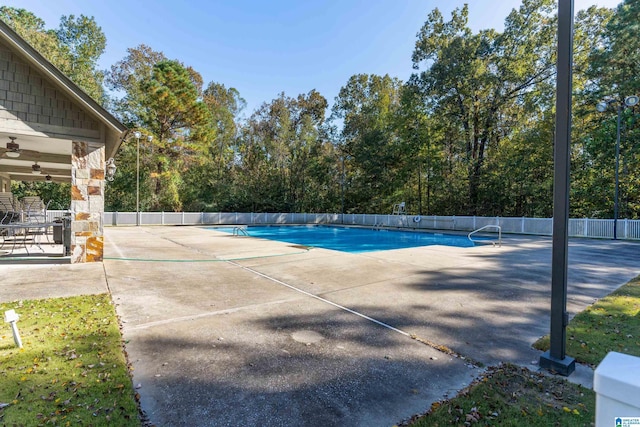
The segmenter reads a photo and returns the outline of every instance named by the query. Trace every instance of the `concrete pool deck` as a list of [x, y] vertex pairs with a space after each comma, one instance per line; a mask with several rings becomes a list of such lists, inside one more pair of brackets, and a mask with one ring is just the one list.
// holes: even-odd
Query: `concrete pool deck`
[[[470, 359], [490, 366], [506, 360], [535, 369], [539, 354], [530, 345], [549, 330], [551, 238], [506, 236], [503, 247], [459, 248], [436, 246], [361, 254], [350, 254], [320, 249], [305, 250], [287, 243], [239, 237], [196, 227], [125, 227], [105, 229], [105, 264], [63, 265], [1, 265], [0, 301], [110, 291], [122, 321], [124, 339], [143, 407], [151, 422], [159, 426], [190, 425], [345, 425], [388, 426], [428, 409], [432, 402], [454, 395], [483, 371], [469, 363]], [[568, 311], [574, 314], [640, 273], [640, 242], [574, 239], [570, 240]], [[465, 358], [449, 356], [406, 335], [448, 347]]]

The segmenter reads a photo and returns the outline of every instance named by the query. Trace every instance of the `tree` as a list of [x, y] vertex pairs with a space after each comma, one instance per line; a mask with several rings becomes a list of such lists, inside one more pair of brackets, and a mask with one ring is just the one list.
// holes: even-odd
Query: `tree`
[[[525, 216], [551, 216], [555, 80], [555, 2], [551, 0], [526, 0], [506, 18], [503, 32], [488, 30], [473, 32], [468, 26], [468, 7], [455, 10], [448, 21], [434, 8], [418, 33], [412, 59], [416, 71], [407, 84], [389, 76], [353, 75], [337, 95], [329, 122], [325, 122], [327, 100], [315, 90], [291, 98], [284, 94], [261, 106], [246, 120], [239, 118], [245, 103], [236, 89], [214, 82], [207, 84], [196, 70], [142, 45], [129, 49], [125, 58], [112, 66], [104, 81], [111, 99], [104, 95], [102, 76], [96, 65], [106, 39], [93, 18], [63, 16], [57, 30], [47, 30], [43, 21], [24, 9], [0, 7], [0, 17], [88, 93], [106, 103], [126, 126], [154, 136], [153, 142], [140, 139], [142, 210], [340, 211], [344, 199], [347, 212], [390, 212], [392, 204], [406, 200], [411, 212], [433, 214]], [[571, 216], [612, 217], [613, 201], [616, 115], [613, 109], [602, 115], [593, 108], [601, 98], [640, 94], [640, 43], [635, 31], [640, 18], [640, 2], [625, 0], [614, 10], [592, 7], [577, 14], [574, 39], [574, 92], [572, 157]], [[640, 128], [637, 108], [622, 110], [620, 182], [620, 215], [632, 218], [640, 217]], [[109, 209], [132, 210], [134, 206], [136, 140], [128, 137], [117, 155], [118, 179], [107, 186], [107, 202]], [[31, 186], [20, 191], [44, 191], [54, 188]]]
[[[142, 105], [143, 100], [146, 95], [143, 90], [143, 83], [151, 79], [154, 65], [166, 59], [162, 52], [158, 52], [145, 45], [140, 45], [134, 48], [127, 49], [127, 56], [110, 67], [110, 71], [105, 75], [105, 84], [111, 95], [109, 101], [110, 109], [119, 120], [129, 128], [144, 131], [145, 136], [152, 133], [144, 127], [144, 123], [141, 117], [144, 113]], [[137, 146], [138, 142], [130, 136], [127, 140], [123, 141], [115, 159], [118, 166], [118, 179], [108, 184], [105, 190], [105, 200], [106, 208], [115, 211], [133, 211], [136, 207], [136, 195], [135, 191], [137, 179], [136, 168]], [[149, 210], [154, 199], [152, 186], [148, 181], [155, 161], [151, 160], [153, 147], [147, 143], [146, 137], [139, 140], [141, 157], [140, 168], [140, 205], [143, 210]]]
[[640, 4], [634, 0], [625, 0], [616, 8], [615, 12], [607, 22], [605, 36], [601, 41], [600, 45], [595, 46], [590, 58], [591, 62], [590, 75], [600, 88], [602, 95], [622, 96], [626, 94], [640, 94], [640, 82], [637, 77], [640, 73], [640, 40], [638, 40], [637, 25], [640, 19]]
[[555, 70], [553, 0], [525, 0], [519, 10], [513, 10], [506, 20], [504, 32], [500, 34], [492, 30], [484, 30], [474, 35], [467, 26], [468, 6], [453, 11], [451, 21], [445, 22], [437, 9], [433, 10], [419, 33], [412, 59], [415, 68], [425, 67], [421, 73], [412, 75], [411, 82], [422, 90], [427, 109], [439, 118], [439, 122], [448, 124], [441, 134], [456, 146], [450, 146], [453, 156], [452, 172], [460, 166], [466, 168], [467, 191], [466, 213], [477, 213], [486, 202], [481, 200], [486, 158], [499, 146], [501, 140], [508, 137], [524, 104], [535, 105], [538, 95], [535, 88], [553, 77]]
[[122, 60], [111, 66], [110, 71], [107, 75], [105, 81], [107, 88], [118, 95], [122, 94], [120, 98], [116, 98], [111, 101], [115, 115], [126, 125], [130, 127], [136, 127], [142, 124], [141, 114], [143, 114], [142, 103], [146, 95], [143, 91], [143, 83], [151, 79], [154, 65], [167, 59], [163, 53], [152, 50], [149, 46], [140, 45], [134, 48], [127, 49], [127, 56]]
[[[614, 180], [614, 153], [617, 117], [613, 109], [605, 114], [598, 114], [593, 111], [594, 105], [600, 100], [607, 97], [615, 99], [619, 106], [628, 95], [640, 95], [640, 82], [637, 77], [640, 70], [640, 42], [637, 36], [637, 29], [640, 18], [640, 4], [633, 0], [625, 0], [608, 17], [603, 35], [593, 47], [587, 72], [590, 82], [585, 98], [585, 110], [590, 107], [589, 114], [585, 114], [593, 128], [585, 140], [584, 149], [585, 162], [589, 161], [597, 171], [582, 174], [584, 188], [592, 183], [598, 191], [584, 192], [583, 195], [597, 215], [611, 217], [613, 205], [612, 199]], [[622, 115], [620, 154], [620, 217], [636, 218], [640, 217], [640, 130], [637, 117], [638, 106], [633, 109], [623, 108]]]
[[215, 131], [215, 138], [211, 140], [205, 154], [197, 157], [185, 173], [183, 191], [185, 207], [194, 210], [219, 210], [233, 204], [234, 172], [237, 138], [239, 130], [239, 115], [246, 103], [235, 88], [227, 88], [222, 84], [211, 81], [203, 93], [203, 101], [209, 110], [212, 118], [212, 125]]
[[152, 176], [155, 182], [154, 200], [151, 209], [171, 209], [178, 210], [182, 208], [179, 190], [181, 184], [180, 167], [188, 161], [190, 156], [196, 156], [204, 151], [214, 137], [211, 114], [206, 105], [199, 98], [199, 91], [193, 80], [194, 74], [177, 61], [163, 60], [154, 65], [150, 79], [141, 83], [141, 92], [147, 95], [141, 99], [141, 109], [139, 115], [141, 122], [145, 128], [150, 130], [155, 137], [153, 141], [155, 170]]
[[218, 177], [222, 177], [225, 166], [229, 166], [233, 161], [235, 142], [238, 130], [238, 125], [237, 121], [240, 113], [246, 105], [246, 101], [241, 97], [237, 89], [233, 88], [228, 89], [222, 84], [211, 82], [204, 92], [203, 101], [207, 106], [212, 116], [212, 120], [216, 130], [216, 139], [210, 147], [211, 154], [216, 160]]
[[124, 94], [121, 98], [112, 100], [121, 118], [132, 128], [142, 130], [143, 136], [152, 135], [152, 142], [143, 137], [139, 142], [131, 137], [123, 143], [116, 160], [122, 167], [119, 171], [119, 179], [108, 187], [107, 200], [116, 208], [123, 205], [131, 206], [132, 200], [130, 190], [136, 181], [136, 169], [137, 145], [140, 144], [140, 202], [142, 210], [179, 210], [183, 208], [183, 183], [185, 172], [198, 163], [200, 156], [204, 155], [215, 137], [215, 131], [210, 112], [202, 99], [202, 77], [194, 70], [174, 60], [165, 60], [163, 54], [143, 45], [129, 50], [127, 57], [112, 67], [107, 79], [111, 89]]
[[238, 188], [237, 199], [241, 207], [255, 211], [313, 211], [329, 190], [329, 185], [326, 181], [327, 175], [320, 172], [324, 167], [329, 167], [326, 159], [328, 142], [324, 136], [323, 123], [327, 102], [325, 98], [313, 89], [307, 95], [299, 95], [297, 99], [289, 98], [283, 93], [269, 104], [265, 103], [251, 116], [241, 130], [238, 142], [238, 158], [237, 167], [239, 182], [243, 188]]
[[402, 181], [396, 173], [400, 161], [401, 145], [394, 127], [394, 118], [400, 104], [401, 82], [387, 75], [383, 76], [361, 74], [352, 76], [345, 86], [341, 88], [332, 109], [332, 122], [342, 122], [342, 129], [339, 135], [338, 150], [345, 159], [346, 177], [345, 192], [347, 211], [391, 211], [391, 207], [398, 202], [393, 200], [394, 188], [402, 185]]
[[106, 37], [94, 19], [81, 15], [77, 18], [73, 15], [68, 16], [62, 16], [59, 28], [56, 32], [57, 37], [67, 58], [61, 65], [61, 71], [95, 100], [102, 101], [104, 94], [103, 87], [104, 73], [98, 69], [98, 60], [104, 52], [106, 45]]
[[420, 215], [438, 212], [451, 212], [446, 208], [454, 205], [457, 192], [452, 190], [451, 183], [447, 183], [449, 176], [446, 169], [448, 157], [443, 145], [435, 143], [442, 139], [440, 126], [426, 110], [419, 89], [410, 83], [403, 85], [401, 92], [400, 104], [394, 119], [394, 126], [399, 138], [399, 157], [398, 168], [395, 174], [399, 183], [404, 183], [403, 187], [396, 187], [394, 194], [394, 200], [401, 200], [406, 202], [410, 210]]

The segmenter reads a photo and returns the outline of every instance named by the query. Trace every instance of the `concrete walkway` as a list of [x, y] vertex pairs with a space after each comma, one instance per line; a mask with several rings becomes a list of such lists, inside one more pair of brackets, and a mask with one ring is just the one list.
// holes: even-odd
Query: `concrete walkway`
[[[151, 422], [159, 426], [198, 425], [332, 426], [337, 425], [388, 426], [428, 409], [432, 402], [454, 394], [483, 371], [468, 362], [474, 360], [490, 366], [505, 360], [535, 368], [539, 354], [529, 346], [549, 329], [551, 239], [508, 236], [502, 249], [485, 246], [467, 249], [436, 246], [356, 255], [319, 249], [306, 250], [290, 244], [228, 235], [195, 227], [131, 227], [106, 229], [106, 258], [103, 265], [17, 266], [1, 264], [0, 300], [110, 291], [122, 320], [124, 337], [141, 403]], [[589, 240], [571, 240], [568, 307], [572, 315], [640, 273], [640, 243]], [[462, 357], [447, 355], [410, 337], [448, 347]]]

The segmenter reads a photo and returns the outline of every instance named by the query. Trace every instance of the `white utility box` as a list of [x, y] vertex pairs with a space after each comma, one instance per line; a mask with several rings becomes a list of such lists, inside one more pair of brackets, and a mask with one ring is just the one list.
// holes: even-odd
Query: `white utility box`
[[594, 390], [596, 394], [596, 427], [640, 427], [640, 358], [610, 351], [594, 371]]

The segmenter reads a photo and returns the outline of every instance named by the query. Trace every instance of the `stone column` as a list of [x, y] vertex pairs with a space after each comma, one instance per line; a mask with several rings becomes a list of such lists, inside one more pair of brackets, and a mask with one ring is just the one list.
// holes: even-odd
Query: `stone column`
[[71, 263], [98, 262], [103, 261], [103, 225], [104, 199], [104, 184], [105, 150], [103, 145], [77, 141], [73, 141], [72, 150], [71, 241]]

